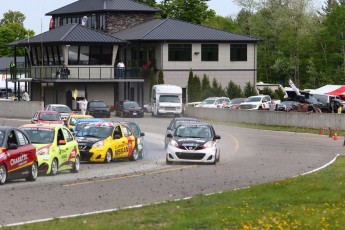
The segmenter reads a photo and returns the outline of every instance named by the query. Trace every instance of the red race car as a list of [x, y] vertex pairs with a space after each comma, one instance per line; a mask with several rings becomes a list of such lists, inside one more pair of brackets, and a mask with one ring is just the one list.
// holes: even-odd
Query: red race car
[[25, 179], [28, 181], [36, 181], [38, 174], [38, 164], [36, 152], [36, 147], [32, 145], [29, 139], [26, 134], [22, 131], [16, 128], [5, 126], [0, 126], [0, 185], [4, 184], [7, 181], [15, 179]]
[[55, 111], [45, 110], [41, 110], [43, 111], [38, 111], [36, 112], [31, 120], [31, 123], [34, 124], [40, 123], [51, 124], [64, 124], [64, 122], [59, 112]]

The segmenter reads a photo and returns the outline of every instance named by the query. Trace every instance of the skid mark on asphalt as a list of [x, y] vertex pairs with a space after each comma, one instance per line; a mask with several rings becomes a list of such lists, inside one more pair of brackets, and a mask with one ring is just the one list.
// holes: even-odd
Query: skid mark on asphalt
[[64, 187], [66, 187], [82, 185], [94, 183], [98, 183], [103, 182], [112, 181], [124, 179], [139, 177], [144, 176], [157, 174], [161, 174], [171, 172], [183, 170], [197, 167], [197, 165], [193, 165], [191, 166], [187, 166], [169, 169], [165, 170], [161, 170], [148, 172], [130, 175], [124, 176], [115, 177], [103, 179], [93, 180], [75, 183], [63, 184]]
[[238, 139], [234, 136], [228, 133], [223, 132], [219, 132], [224, 134], [229, 137], [231, 138], [229, 139], [231, 139], [235, 142], [235, 146], [233, 150], [232, 152], [231, 150], [231, 154], [232, 154], [238, 151], [239, 147], [239, 143]]

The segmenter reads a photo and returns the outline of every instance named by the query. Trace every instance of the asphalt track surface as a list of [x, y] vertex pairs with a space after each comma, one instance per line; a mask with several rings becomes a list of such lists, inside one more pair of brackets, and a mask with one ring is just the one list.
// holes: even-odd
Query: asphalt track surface
[[[344, 154], [343, 139], [334, 140], [326, 135], [320, 135], [258, 130], [214, 124], [215, 130], [221, 137], [220, 143], [221, 153], [220, 162], [215, 165], [193, 164], [180, 164], [166, 165], [165, 161], [164, 138], [165, 130], [172, 117], [156, 118], [146, 114], [144, 118], [129, 118], [125, 119], [114, 117], [107, 120], [133, 120], [138, 122], [145, 134], [144, 159], [133, 162], [125, 160], [117, 161], [106, 164], [82, 163], [80, 172], [76, 174], [66, 172], [53, 176], [39, 176], [35, 182], [27, 182], [23, 180], [11, 181], [0, 187], [1, 198], [0, 215], [0, 226], [83, 214], [143, 205], [170, 200], [180, 199], [198, 194], [207, 194], [225, 191], [278, 180], [303, 174], [322, 167], [330, 162], [339, 154]], [[15, 124], [19, 126], [29, 122], [25, 120], [11, 120], [11, 124]]]

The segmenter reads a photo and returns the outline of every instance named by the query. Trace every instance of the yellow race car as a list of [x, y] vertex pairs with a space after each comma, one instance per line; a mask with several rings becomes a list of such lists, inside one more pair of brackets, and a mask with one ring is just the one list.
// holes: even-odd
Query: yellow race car
[[103, 162], [108, 163], [114, 159], [127, 158], [132, 161], [137, 161], [139, 154], [138, 148], [134, 134], [130, 128], [126, 124], [115, 122], [99, 122], [97, 123], [92, 123], [79, 130], [75, 136], [78, 143], [82, 162], [83, 161], [98, 162]]
[[73, 132], [75, 125], [78, 119], [85, 118], [92, 118], [94, 117], [90, 115], [76, 114], [71, 114], [67, 119], [65, 124], [68, 129]]

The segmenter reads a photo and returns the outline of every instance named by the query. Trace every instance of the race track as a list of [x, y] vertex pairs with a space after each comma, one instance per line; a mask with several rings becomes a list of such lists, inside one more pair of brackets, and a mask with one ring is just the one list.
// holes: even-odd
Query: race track
[[[256, 184], [279, 180], [289, 177], [296, 176], [321, 167], [331, 161], [338, 154], [343, 154], [345, 149], [342, 139], [336, 141], [326, 135], [301, 134], [297, 133], [268, 131], [233, 127], [214, 124], [217, 134], [221, 135], [221, 154], [220, 161], [217, 165], [183, 164], [165, 165], [165, 151], [163, 147], [164, 132], [172, 117], [156, 118], [146, 114], [144, 118], [121, 119], [117, 117], [108, 120], [134, 120], [138, 122], [145, 134], [144, 159], [135, 162], [119, 161], [108, 164], [100, 164], [82, 163], [80, 173], [61, 173], [55, 176], [41, 176], [34, 182], [27, 182], [23, 180], [11, 181], [0, 187], [1, 197], [0, 218], [0, 225], [5, 225], [85, 213], [115, 209], [188, 197], [198, 194], [207, 194], [246, 187]], [[18, 121], [18, 126], [27, 121]]]

